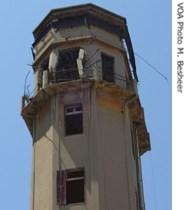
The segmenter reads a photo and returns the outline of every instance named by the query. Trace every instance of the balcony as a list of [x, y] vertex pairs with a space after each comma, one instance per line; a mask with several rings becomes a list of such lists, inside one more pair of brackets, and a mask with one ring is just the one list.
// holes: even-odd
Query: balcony
[[[128, 80], [123, 76], [119, 74], [115, 73], [106, 77], [103, 80], [102, 70], [98, 68], [86, 68], [84, 69], [84, 73], [85, 74], [81, 75], [77, 68], [70, 68], [68, 69], [59, 69], [55, 71], [49, 72], [49, 70], [46, 70], [35, 72], [35, 87], [30, 91], [29, 91], [25, 89], [24, 91], [24, 95], [22, 98], [22, 109], [29, 104], [38, 93], [43, 90], [50, 87], [50, 88], [58, 86], [66, 86], [66, 85], [78, 82], [78, 83], [88, 81], [96, 81], [100, 82], [97, 84], [113, 87], [115, 86], [124, 89], [124, 90], [137, 93], [136, 86], [136, 82], [133, 80]], [[27, 84], [25, 84], [25, 86], [30, 86]]]

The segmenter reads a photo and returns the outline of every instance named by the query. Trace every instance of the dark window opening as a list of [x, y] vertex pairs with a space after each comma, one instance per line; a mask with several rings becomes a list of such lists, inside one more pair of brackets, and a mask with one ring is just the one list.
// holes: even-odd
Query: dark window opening
[[79, 48], [72, 48], [74, 49], [61, 50], [59, 53], [58, 63], [56, 69], [56, 81], [66, 81], [75, 79], [79, 79], [79, 76], [77, 66], [77, 61], [79, 50]]
[[85, 195], [84, 190], [85, 178], [84, 169], [73, 169], [71, 170], [57, 171], [57, 201], [58, 205], [63, 205], [67, 204], [80, 203], [84, 202], [85, 198], [84, 193]]
[[42, 70], [48, 70], [49, 62], [49, 58], [48, 58], [45, 60], [44, 61], [41, 65]]
[[84, 202], [84, 178], [80, 178], [82, 179], [78, 179], [67, 181], [66, 186], [66, 188], [67, 204], [76, 203]]
[[110, 82], [114, 82], [114, 58], [103, 53], [101, 54], [102, 62], [102, 70], [103, 80]]
[[82, 105], [80, 104], [78, 105], [66, 106], [65, 109], [65, 134], [68, 135], [80, 134], [83, 133], [83, 118]]

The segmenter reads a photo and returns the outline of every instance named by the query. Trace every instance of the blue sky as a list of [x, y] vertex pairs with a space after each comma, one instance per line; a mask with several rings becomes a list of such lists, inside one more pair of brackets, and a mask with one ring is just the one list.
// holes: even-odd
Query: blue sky
[[[147, 59], [153, 65], [168, 78], [169, 84], [137, 57], [136, 59], [138, 76], [140, 81], [138, 86], [142, 104], [144, 106], [147, 125], [151, 138], [152, 151], [145, 154], [142, 158], [145, 198], [147, 210], [171, 210], [171, 0], [159, 0], [155, 1], [145, 0], [140, 1], [128, 0], [109, 1], [109, 0], [92, 1], [92, 2], [121, 15], [127, 18], [129, 29], [135, 52]], [[1, 14], [0, 23], [1, 33], [0, 31], [1, 43], [0, 51], [1, 69], [1, 75], [0, 88], [1, 92], [0, 111], [0, 144], [0, 209], [12, 209], [16, 210], [25, 209], [29, 209], [30, 184], [31, 176], [32, 144], [31, 137], [23, 121], [20, 116], [21, 98], [23, 92], [24, 80], [26, 73], [31, 69], [27, 64], [32, 64], [32, 56], [30, 50], [31, 45], [33, 41], [32, 31], [51, 9], [75, 4], [88, 3], [88, 1], [77, 0], [52, 0], [21, 0], [15, 1], [11, 0], [1, 1], [0, 14]]]

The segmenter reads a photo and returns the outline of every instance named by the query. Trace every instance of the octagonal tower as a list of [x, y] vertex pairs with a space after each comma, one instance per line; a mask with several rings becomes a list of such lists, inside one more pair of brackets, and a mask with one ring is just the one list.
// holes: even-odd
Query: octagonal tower
[[137, 90], [138, 81], [133, 50], [125, 18], [92, 4], [76, 6], [52, 10], [43, 20], [34, 31], [33, 55], [34, 59], [33, 64], [35, 85], [33, 95], [24, 95], [22, 103], [22, 115], [33, 138], [33, 166], [32, 177], [31, 210], [125, 210], [145, 210], [143, 191], [140, 156], [150, 149], [149, 135], [146, 128], [143, 111]]

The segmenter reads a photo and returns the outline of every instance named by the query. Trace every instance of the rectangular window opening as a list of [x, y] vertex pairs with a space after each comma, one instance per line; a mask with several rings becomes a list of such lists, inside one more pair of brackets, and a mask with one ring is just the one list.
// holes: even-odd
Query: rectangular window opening
[[110, 82], [114, 82], [114, 57], [106, 55], [107, 54], [102, 53], [101, 55], [102, 61], [102, 70], [103, 80]]
[[79, 50], [79, 48], [70, 48], [72, 49], [61, 50], [59, 53], [58, 63], [56, 69], [56, 80], [59, 81], [66, 81], [70, 80], [79, 79], [79, 76], [77, 66], [77, 61]]
[[72, 204], [77, 203], [83, 203], [85, 200], [85, 195], [84, 197], [85, 192], [84, 188], [85, 182], [85, 176], [84, 169], [80, 168], [81, 169], [74, 169], [61, 171], [57, 171], [57, 201], [58, 205]]
[[65, 107], [65, 135], [69, 135], [82, 134], [83, 132], [83, 114], [82, 105], [80, 104], [76, 105], [68, 106]]
[[71, 171], [67, 171], [66, 191], [67, 199], [67, 204], [75, 203], [79, 203], [84, 202], [84, 170], [80, 169], [81, 170]]

